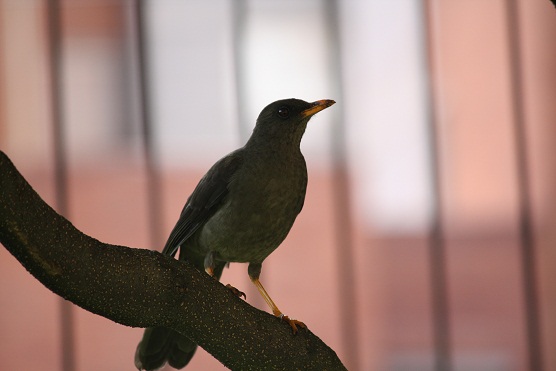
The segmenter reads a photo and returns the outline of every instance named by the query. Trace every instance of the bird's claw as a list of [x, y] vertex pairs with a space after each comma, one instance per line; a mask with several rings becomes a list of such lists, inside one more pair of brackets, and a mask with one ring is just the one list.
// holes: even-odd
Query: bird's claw
[[242, 297], [245, 299], [246, 299], [246, 295], [245, 293], [241, 291], [229, 284], [227, 284], [226, 287], [227, 288], [236, 296], [240, 298]]
[[292, 329], [294, 335], [297, 334], [298, 330], [298, 326], [301, 328], [307, 328], [307, 326], [302, 322], [294, 319], [290, 319], [287, 315], [281, 314], [278, 317], [283, 321], [287, 322], [290, 326]]

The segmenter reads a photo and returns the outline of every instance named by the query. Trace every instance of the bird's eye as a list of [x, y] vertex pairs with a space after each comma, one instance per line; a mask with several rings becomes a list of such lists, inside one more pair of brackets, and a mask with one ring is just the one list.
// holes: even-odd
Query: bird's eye
[[277, 112], [279, 117], [283, 118], [287, 118], [289, 115], [289, 111], [288, 107], [283, 106], [279, 108]]

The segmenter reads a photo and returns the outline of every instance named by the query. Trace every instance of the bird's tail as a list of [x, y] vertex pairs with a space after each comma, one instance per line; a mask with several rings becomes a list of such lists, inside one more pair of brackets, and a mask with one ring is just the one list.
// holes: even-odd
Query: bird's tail
[[181, 369], [187, 365], [196, 351], [197, 345], [186, 337], [173, 330], [162, 327], [146, 328], [142, 339], [138, 345], [135, 355], [135, 364], [138, 370], [144, 370], [149, 371], [161, 368], [166, 362], [171, 366], [177, 369]]
[[[159, 369], [167, 363], [174, 368], [180, 369], [186, 366], [193, 356], [198, 346], [187, 337], [173, 330], [162, 327], [154, 327], [145, 329], [142, 340], [138, 344], [135, 355], [135, 364], [138, 370], [150, 371]], [[180, 260], [187, 260], [200, 270], [203, 270], [204, 256], [198, 255], [191, 249], [184, 249], [183, 246], [180, 255]], [[214, 278], [219, 280], [226, 263], [224, 262], [218, 262], [214, 268]]]

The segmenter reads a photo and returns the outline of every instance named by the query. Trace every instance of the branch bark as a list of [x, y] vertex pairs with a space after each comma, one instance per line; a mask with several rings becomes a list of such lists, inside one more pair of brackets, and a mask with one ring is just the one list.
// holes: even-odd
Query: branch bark
[[[89, 311], [126, 326], [139, 327], [165, 326], [188, 336], [230, 369], [273, 369], [346, 370], [334, 351], [308, 330], [302, 330], [294, 336], [287, 325], [268, 313], [258, 310], [233, 295], [222, 285], [188, 264], [153, 251], [106, 244], [82, 233], [45, 203], [27, 182], [4, 153], [0, 151], [0, 241], [32, 275], [53, 292]], [[130, 365], [134, 357], [130, 354]]]

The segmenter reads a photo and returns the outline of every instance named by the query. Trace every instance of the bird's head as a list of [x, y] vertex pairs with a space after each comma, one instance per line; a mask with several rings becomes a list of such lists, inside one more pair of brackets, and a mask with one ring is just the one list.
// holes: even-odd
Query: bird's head
[[332, 100], [319, 100], [311, 103], [301, 100], [292, 98], [276, 101], [270, 104], [263, 109], [259, 116], [254, 130], [249, 142], [269, 141], [278, 142], [299, 147], [300, 142], [309, 120], [313, 115], [322, 110], [329, 107], [336, 102]]

